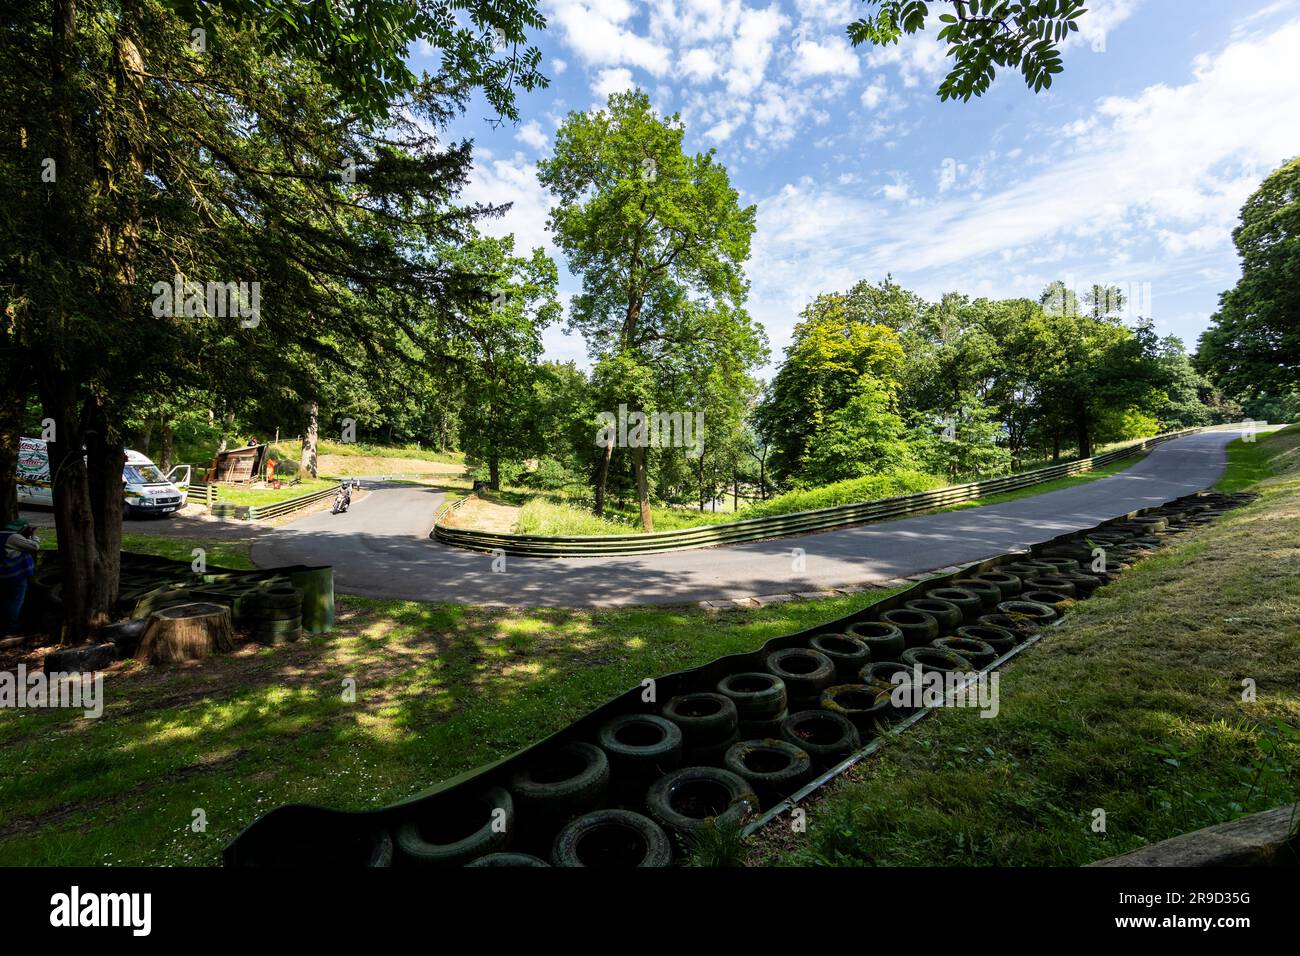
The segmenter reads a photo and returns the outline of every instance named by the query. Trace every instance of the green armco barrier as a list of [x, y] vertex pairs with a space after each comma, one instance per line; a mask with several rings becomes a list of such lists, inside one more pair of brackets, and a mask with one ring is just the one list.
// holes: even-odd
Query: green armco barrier
[[[898, 608], [934, 589], [1027, 557], [1025, 551], [996, 556], [927, 579], [849, 615], [791, 634], [772, 638], [754, 651], [726, 656], [700, 666], [649, 680], [602, 704], [564, 728], [527, 747], [386, 806], [367, 810], [340, 810], [302, 803], [284, 804], [255, 819], [224, 848], [224, 866], [291, 865], [365, 865], [365, 847], [384, 844], [385, 835], [405, 824], [433, 821], [444, 832], [465, 830], [455, 821], [447, 825], [448, 816], [471, 812], [465, 808], [488, 787], [511, 787], [513, 774], [535, 764], [545, 750], [563, 742], [596, 742], [599, 729], [613, 717], [629, 714], [658, 714], [669, 699], [687, 693], [712, 692], [723, 677], [763, 670], [766, 656], [777, 649], [806, 646], [815, 634], [844, 633], [851, 625], [877, 620], [884, 611]], [[1172, 514], [1237, 505], [1244, 497], [1198, 494], [1107, 521], [1092, 529], [1071, 532], [1032, 546], [1029, 554], [1048, 556], [1070, 549], [1092, 555], [1091, 536], [1115, 529], [1136, 516], [1156, 511]], [[545, 857], [561, 823], [520, 816], [509, 848]], [[879, 735], [830, 768], [792, 797], [767, 808], [766, 820], [881, 745]], [[607, 795], [609, 804], [636, 808], [615, 787], [617, 779], [613, 777]], [[929, 708], [920, 709], [893, 726], [892, 734], [912, 725]], [[995, 667], [1037, 639], [1026, 632], [1023, 642], [999, 657]], [[700, 761], [685, 766], [718, 765], [701, 758], [686, 758]], [[393, 864], [410, 865], [399, 853], [392, 857]], [[791, 714], [817, 705], [790, 705]], [[366, 844], [376, 834], [381, 838], [377, 844]], [[751, 831], [759, 819], [745, 829]]]
[[1201, 432], [1202, 428], [1191, 428], [1154, 436], [1096, 456], [993, 479], [947, 487], [931, 491], [821, 509], [662, 532], [599, 536], [546, 536], [490, 532], [447, 527], [440, 523], [443, 517], [469, 499], [464, 499], [439, 513], [430, 536], [444, 544], [482, 552], [498, 552], [521, 557], [576, 557], [657, 553], [752, 542], [835, 529], [923, 512], [1001, 493], [1013, 491], [1081, 473], [1143, 452], [1168, 440]]

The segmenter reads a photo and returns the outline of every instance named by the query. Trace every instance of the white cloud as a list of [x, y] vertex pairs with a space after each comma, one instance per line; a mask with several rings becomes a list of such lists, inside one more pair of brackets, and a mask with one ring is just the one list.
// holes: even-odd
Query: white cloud
[[864, 108], [874, 111], [884, 103], [888, 94], [888, 88], [883, 76], [876, 75], [872, 81], [862, 92], [860, 96], [860, 102]]
[[565, 59], [558, 58], [552, 58], [549, 62], [549, 68], [552, 74], [556, 76], [562, 75], [566, 70], [568, 65]]
[[656, 76], [665, 74], [672, 56], [669, 48], [652, 39], [639, 35], [627, 25], [637, 10], [628, 0], [550, 0], [547, 6], [548, 21], [556, 26], [567, 44], [586, 65], [607, 66], [636, 66]]
[[797, 80], [826, 75], [851, 77], [859, 75], [860, 59], [843, 38], [835, 36], [818, 41], [810, 40], [800, 40], [795, 45], [791, 75]]
[[705, 83], [712, 79], [719, 71], [719, 58], [712, 49], [705, 47], [698, 47], [688, 51], [680, 57], [679, 64], [681, 70], [688, 79], [696, 83]]
[[608, 68], [598, 72], [591, 84], [591, 88], [594, 94], [603, 102], [609, 98], [612, 94], [633, 88], [635, 84], [631, 71], [625, 68]]
[[730, 64], [724, 75], [728, 92], [742, 95], [750, 93], [762, 82], [774, 48], [774, 41], [789, 27], [789, 20], [780, 11], [779, 6], [775, 4], [761, 10], [744, 10], [740, 17], [738, 29], [732, 41], [729, 60]]
[[520, 152], [507, 159], [494, 159], [488, 151], [478, 150], [471, 177], [461, 197], [465, 202], [497, 205], [512, 204], [502, 217], [480, 220], [479, 230], [492, 236], [515, 235], [515, 252], [525, 252], [540, 245], [551, 255], [556, 256], [557, 252], [546, 229], [551, 202], [550, 193], [537, 181], [535, 165]]
[[537, 150], [545, 148], [549, 142], [549, 137], [542, 129], [540, 123], [534, 119], [523, 124], [516, 132], [516, 139]]

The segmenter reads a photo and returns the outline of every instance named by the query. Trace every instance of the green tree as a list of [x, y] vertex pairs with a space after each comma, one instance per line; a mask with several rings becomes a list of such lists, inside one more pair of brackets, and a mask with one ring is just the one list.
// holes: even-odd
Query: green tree
[[462, 411], [461, 447], [465, 452], [487, 463], [491, 488], [500, 488], [500, 467], [503, 460], [516, 460], [541, 451], [536, 399], [537, 362], [542, 352], [541, 334], [544, 328], [559, 317], [560, 306], [556, 298], [558, 275], [554, 262], [539, 247], [526, 257], [513, 255], [513, 235], [499, 239], [482, 236], [450, 252], [448, 258], [465, 271], [490, 277], [488, 293], [470, 306], [456, 326], [459, 338], [457, 351], [466, 398]]
[[[155, 0], [38, 0], [5, 10], [0, 52], [11, 68], [3, 73], [0, 118], [17, 135], [0, 157], [0, 173], [12, 186], [0, 199], [0, 281], [12, 323], [7, 344], [16, 360], [36, 369], [33, 385], [58, 435], [50, 449], [69, 638], [108, 618], [115, 602], [121, 537], [121, 472], [128, 417], [140, 399], [157, 394], [154, 369], [167, 367], [176, 387], [254, 392], [270, 384], [315, 402], [312, 386], [325, 366], [353, 367], [352, 354], [377, 364], [407, 359], [422, 307], [448, 312], [479, 294], [482, 279], [446, 268], [422, 250], [457, 240], [486, 209], [453, 207], [471, 161], [468, 143], [443, 148], [435, 133], [465, 100], [465, 76], [426, 77], [389, 103], [382, 121], [356, 111], [323, 78], [320, 57], [279, 49], [264, 24], [211, 7], [212, 43], [195, 46], [190, 25]], [[183, 285], [194, 280], [258, 283], [266, 293], [257, 317], [215, 315]], [[180, 314], [157, 306], [178, 275], [182, 285]], [[347, 24], [319, 22], [319, 36], [346, 39]]]
[[1300, 159], [1292, 160], [1270, 174], [1242, 207], [1240, 224], [1232, 234], [1241, 259], [1242, 275], [1235, 287], [1221, 295], [1219, 309], [1199, 341], [1196, 365], [1228, 393], [1255, 398], [1267, 393], [1283, 394], [1300, 389]]
[[[745, 368], [760, 362], [765, 350], [762, 335], [743, 308], [747, 286], [743, 270], [754, 228], [755, 207], [742, 207], [724, 169], [711, 152], [689, 156], [683, 149], [685, 130], [678, 116], [658, 117], [645, 93], [638, 90], [612, 95], [605, 109], [570, 114], [557, 132], [553, 157], [539, 162], [539, 179], [557, 198], [548, 221], [573, 273], [581, 277], [583, 290], [573, 298], [568, 320], [609, 373], [599, 376], [633, 413], [644, 413], [656, 397], [656, 384], [668, 376], [665, 370], [691, 351], [706, 351], [716, 363]], [[633, 468], [643, 530], [652, 530], [647, 448], [632, 447]], [[614, 446], [605, 447], [595, 484], [596, 511], [602, 510]]]
[[883, 396], [885, 405], [894, 405], [906, 359], [897, 331], [877, 321], [882, 314], [861, 310], [862, 297], [835, 293], [819, 295], [802, 313], [783, 361], [772, 381], [767, 397], [754, 415], [757, 426], [772, 448], [771, 465], [778, 479], [787, 481], [802, 476], [810, 444], [834, 414], [858, 397], [860, 402], [870, 402], [870, 396]]

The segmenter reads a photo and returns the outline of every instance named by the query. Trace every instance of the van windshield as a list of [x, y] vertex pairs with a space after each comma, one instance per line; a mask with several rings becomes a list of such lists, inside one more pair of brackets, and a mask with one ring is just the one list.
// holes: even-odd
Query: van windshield
[[154, 464], [133, 465], [127, 464], [124, 469], [124, 480], [130, 484], [146, 484], [167, 483], [167, 478]]

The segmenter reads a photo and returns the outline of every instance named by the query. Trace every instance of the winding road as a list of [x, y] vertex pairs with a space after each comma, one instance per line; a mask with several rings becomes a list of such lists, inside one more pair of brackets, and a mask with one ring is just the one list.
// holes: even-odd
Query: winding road
[[315, 513], [262, 535], [253, 542], [251, 553], [257, 565], [333, 564], [339, 591], [363, 596], [486, 605], [571, 607], [696, 603], [870, 586], [947, 566], [963, 564], [1019, 548], [1214, 485], [1224, 470], [1227, 444], [1242, 433], [1233, 429], [1204, 432], [1163, 443], [1124, 472], [1077, 486], [999, 504], [749, 544], [661, 554], [586, 558], [500, 558], [494, 571], [494, 557], [444, 546], [429, 538], [434, 515], [444, 496], [439, 489], [390, 482], [366, 483], [371, 492], [345, 515]]

